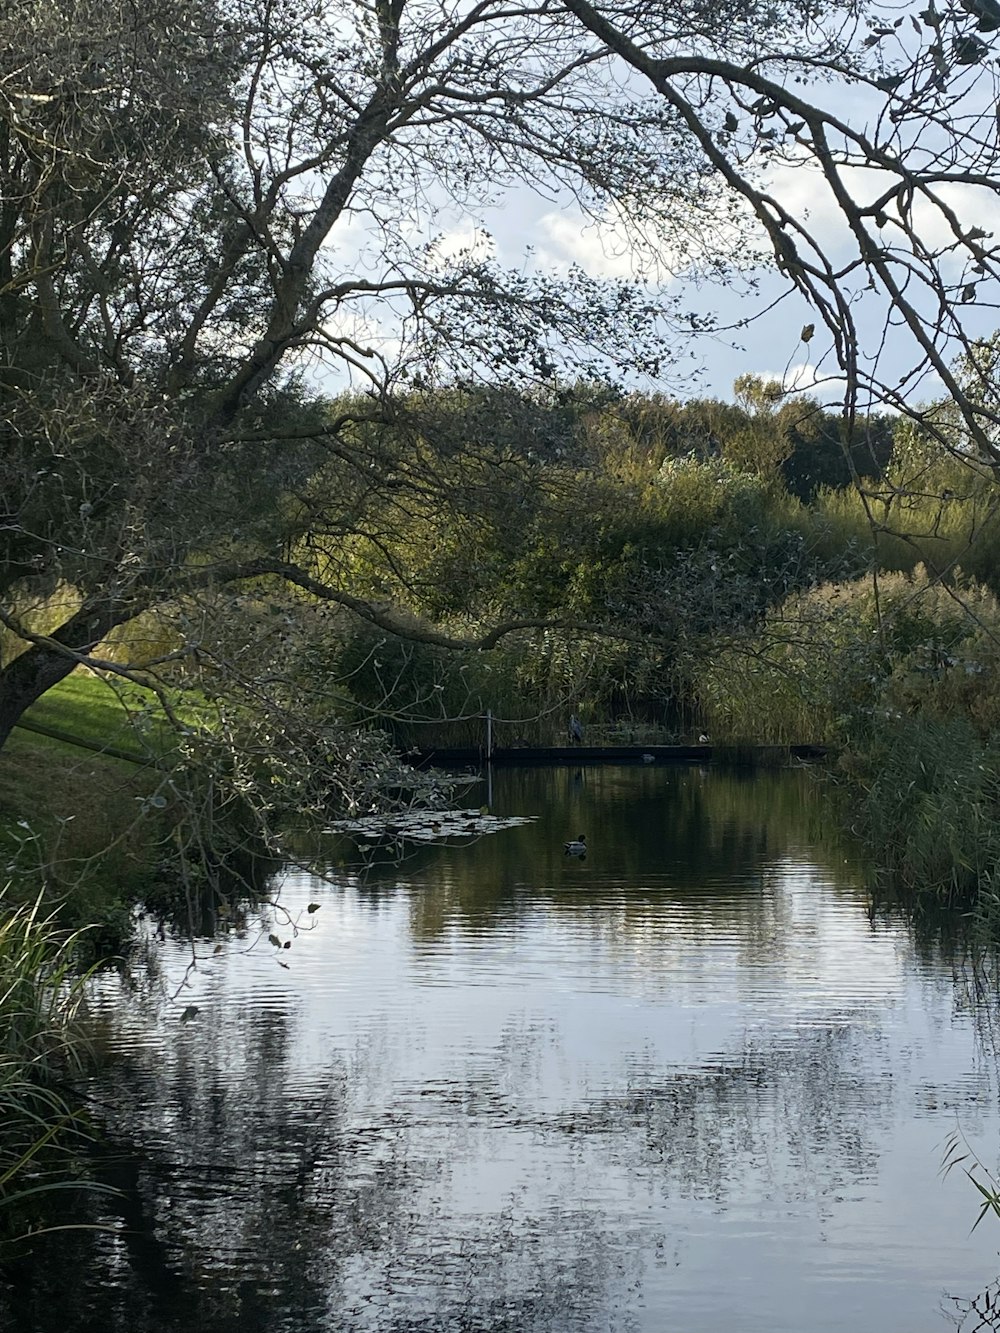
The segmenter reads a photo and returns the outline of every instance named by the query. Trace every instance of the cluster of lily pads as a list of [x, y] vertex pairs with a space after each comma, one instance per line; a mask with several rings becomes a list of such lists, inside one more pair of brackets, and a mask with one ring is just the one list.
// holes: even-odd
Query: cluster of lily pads
[[328, 831], [349, 834], [362, 841], [405, 840], [430, 843], [457, 837], [477, 837], [533, 822], [534, 817], [518, 816], [499, 816], [491, 814], [486, 807], [475, 810], [418, 810], [372, 815], [334, 821], [328, 827]]

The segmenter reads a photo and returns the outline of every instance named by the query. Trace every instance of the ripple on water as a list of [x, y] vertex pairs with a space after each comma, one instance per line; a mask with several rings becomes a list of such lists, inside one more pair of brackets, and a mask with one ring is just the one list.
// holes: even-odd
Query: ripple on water
[[[938, 1328], [944, 1292], [973, 1295], [995, 1275], [997, 1243], [984, 1226], [969, 1237], [977, 1201], [969, 1183], [939, 1174], [944, 1140], [958, 1120], [980, 1144], [997, 1139], [996, 1077], [974, 1003], [957, 988], [949, 957], [916, 945], [903, 922], [870, 920], [857, 864], [809, 837], [810, 793], [795, 774], [748, 779], [637, 769], [608, 776], [495, 775], [497, 809], [538, 817], [466, 847], [419, 848], [401, 864], [318, 882], [297, 873], [283, 882], [280, 912], [261, 933], [205, 945], [193, 971], [188, 947], [170, 940], [159, 949], [163, 988], [175, 1001], [146, 1009], [123, 1000], [110, 977], [98, 984], [95, 1005], [105, 1013], [111, 1064], [93, 1088], [113, 1135], [125, 1146], [140, 1209], [100, 1240], [97, 1264], [126, 1307], [140, 1289], [170, 1292], [155, 1333], [256, 1327], [300, 1333], [539, 1333], [745, 1330], [910, 1333]], [[592, 829], [586, 861], [564, 858], [562, 840]], [[90, 1278], [87, 1318], [103, 1308]]]

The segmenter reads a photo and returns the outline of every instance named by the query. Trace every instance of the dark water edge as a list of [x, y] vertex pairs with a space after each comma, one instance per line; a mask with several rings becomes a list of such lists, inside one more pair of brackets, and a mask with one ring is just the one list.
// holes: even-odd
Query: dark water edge
[[[595, 1333], [599, 1330], [927, 1330], [977, 1326], [967, 1307], [1000, 1271], [1000, 1231], [971, 1230], [978, 1202], [968, 1182], [939, 1174], [944, 1142], [956, 1125], [995, 1156], [998, 1134], [995, 987], [983, 981], [962, 938], [871, 911], [862, 857], [838, 832], [809, 774], [614, 770], [496, 774], [492, 808], [537, 819], [467, 846], [371, 850], [362, 868], [344, 843], [331, 844], [328, 882], [290, 875], [278, 911], [206, 946], [182, 990], [190, 947], [178, 938], [157, 947], [147, 987], [125, 994], [106, 978], [93, 1005], [108, 1064], [87, 1090], [110, 1143], [94, 1169], [121, 1197], [65, 1209], [58, 1221], [93, 1220], [103, 1231], [52, 1234], [1, 1265], [0, 1328], [15, 1333], [206, 1333], [210, 1330], [389, 1333]], [[564, 857], [562, 842], [585, 831], [591, 850], [584, 861]]]

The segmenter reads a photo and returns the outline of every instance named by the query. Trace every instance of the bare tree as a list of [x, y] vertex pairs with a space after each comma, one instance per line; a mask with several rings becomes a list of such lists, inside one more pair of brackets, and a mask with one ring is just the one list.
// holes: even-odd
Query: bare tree
[[[953, 401], [966, 431], [960, 449], [999, 464], [991, 360], [976, 356], [976, 347], [993, 326], [997, 306], [998, 246], [988, 226], [998, 214], [997, 74], [993, 34], [1000, 28], [1000, 8], [989, 0], [903, 11], [884, 5], [817, 5], [796, 35], [776, 34], [750, 6], [735, 42], [705, 12], [682, 26], [663, 8], [564, 0], [566, 9], [657, 92], [695, 142], [716, 179], [745, 203], [769, 241], [776, 267], [816, 314], [801, 330], [801, 345], [829, 340], [828, 377], [843, 380], [845, 411], [851, 419], [877, 404], [923, 418], [921, 403], [943, 392]], [[793, 210], [779, 184], [790, 169], [806, 175], [814, 202], [812, 216]], [[980, 373], [959, 377], [954, 367], [960, 359]], [[955, 432], [938, 435], [945, 448], [956, 449]]]

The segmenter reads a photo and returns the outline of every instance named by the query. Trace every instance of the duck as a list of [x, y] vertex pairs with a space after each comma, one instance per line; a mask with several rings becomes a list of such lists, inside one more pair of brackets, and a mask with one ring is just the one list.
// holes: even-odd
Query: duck
[[571, 840], [564, 843], [564, 850], [566, 855], [571, 856], [582, 857], [586, 855], [587, 850], [586, 839], [585, 835], [581, 833], [577, 839]]

